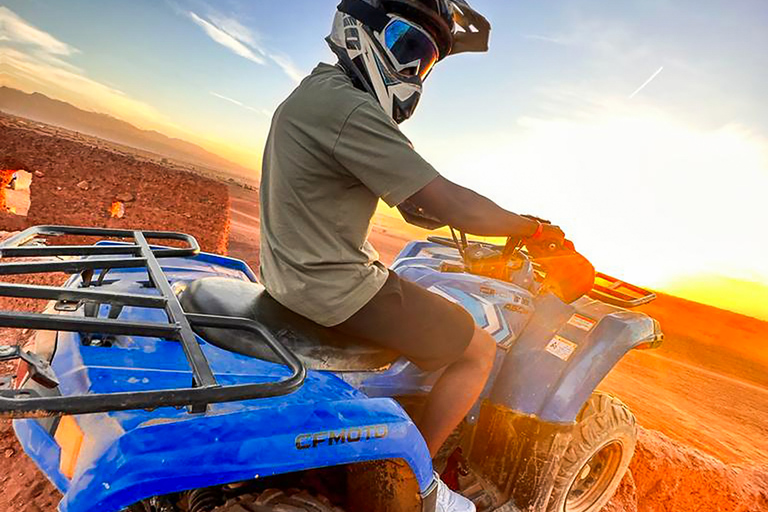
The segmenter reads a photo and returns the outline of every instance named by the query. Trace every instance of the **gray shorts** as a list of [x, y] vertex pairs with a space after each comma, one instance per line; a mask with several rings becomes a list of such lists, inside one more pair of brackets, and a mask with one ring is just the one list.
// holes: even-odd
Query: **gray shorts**
[[345, 334], [366, 339], [375, 344], [397, 351], [424, 370], [433, 371], [453, 363], [463, 355], [473, 337], [475, 326], [472, 316], [461, 307], [415, 284], [401, 278], [395, 273], [390, 271], [387, 281], [380, 291], [361, 309], [350, 318], [334, 328]]

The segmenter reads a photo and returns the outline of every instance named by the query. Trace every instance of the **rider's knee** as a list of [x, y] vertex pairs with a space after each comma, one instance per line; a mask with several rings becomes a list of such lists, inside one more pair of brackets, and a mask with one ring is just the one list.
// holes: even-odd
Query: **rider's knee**
[[483, 365], [484, 369], [490, 370], [494, 361], [496, 353], [496, 343], [493, 337], [484, 330], [478, 327], [475, 331], [471, 345], [473, 358]]

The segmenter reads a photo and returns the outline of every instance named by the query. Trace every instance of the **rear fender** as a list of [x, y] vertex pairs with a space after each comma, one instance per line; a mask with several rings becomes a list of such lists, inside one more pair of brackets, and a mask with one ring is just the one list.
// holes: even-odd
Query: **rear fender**
[[395, 401], [383, 398], [340, 401], [246, 410], [217, 416], [209, 414], [182, 419], [149, 421], [120, 436], [102, 454], [76, 472], [60, 505], [60, 512], [117, 511], [149, 497], [203, 487], [313, 469], [375, 460], [400, 459], [411, 468], [422, 494], [427, 495], [433, 479], [431, 461], [427, 447], [413, 422]]

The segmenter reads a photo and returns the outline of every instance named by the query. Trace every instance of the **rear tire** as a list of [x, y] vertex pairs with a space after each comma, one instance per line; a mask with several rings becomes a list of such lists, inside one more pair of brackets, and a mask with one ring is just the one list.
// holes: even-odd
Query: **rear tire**
[[573, 433], [573, 437], [564, 455], [546, 512], [599, 512], [614, 495], [634, 455], [637, 437], [636, 421], [634, 415], [619, 399], [601, 392], [596, 392], [589, 399], [579, 414]]
[[334, 506], [326, 497], [313, 495], [306, 491], [300, 490], [291, 490], [269, 489], [258, 494], [243, 495], [229, 500], [223, 505], [216, 508], [212, 512], [346, 512], [342, 509]]

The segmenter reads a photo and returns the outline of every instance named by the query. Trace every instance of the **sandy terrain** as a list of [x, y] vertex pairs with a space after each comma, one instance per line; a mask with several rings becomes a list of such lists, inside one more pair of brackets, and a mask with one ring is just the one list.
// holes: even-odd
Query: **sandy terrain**
[[229, 254], [248, 262], [257, 273], [258, 271], [258, 253], [260, 228], [258, 198], [258, 192], [254, 190], [249, 190], [236, 185], [230, 185], [229, 189], [230, 197], [230, 232], [228, 249]]

